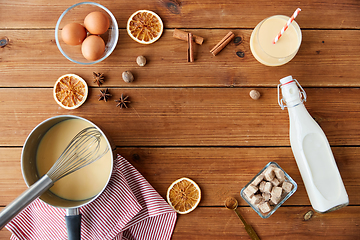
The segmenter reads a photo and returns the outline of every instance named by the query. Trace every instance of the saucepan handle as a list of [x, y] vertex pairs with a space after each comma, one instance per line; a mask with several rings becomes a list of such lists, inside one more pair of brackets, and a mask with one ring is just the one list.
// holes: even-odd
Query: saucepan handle
[[78, 208], [69, 208], [67, 209], [66, 210], [66, 216], [65, 216], [67, 231], [68, 236], [68, 240], [80, 240], [81, 238], [81, 215]]

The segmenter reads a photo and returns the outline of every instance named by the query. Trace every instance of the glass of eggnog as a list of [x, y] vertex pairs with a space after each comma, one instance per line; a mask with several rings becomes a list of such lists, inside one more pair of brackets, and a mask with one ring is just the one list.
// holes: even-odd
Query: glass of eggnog
[[289, 17], [281, 15], [276, 15], [265, 19], [258, 24], [253, 31], [251, 35], [250, 42], [250, 48], [253, 55], [259, 62], [265, 65], [270, 66], [279, 66], [287, 63], [295, 56], [299, 49], [301, 44], [302, 38], [301, 30], [298, 24], [294, 21], [291, 23], [276, 43], [272, 43], [274, 39], [281, 30], [286, 24], [289, 19]]

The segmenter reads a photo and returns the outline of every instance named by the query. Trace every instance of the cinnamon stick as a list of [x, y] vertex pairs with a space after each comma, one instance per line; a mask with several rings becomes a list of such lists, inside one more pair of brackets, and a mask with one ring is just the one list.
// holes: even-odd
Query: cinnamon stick
[[[184, 31], [177, 29], [175, 29], [173, 33], [173, 37], [181, 40], [187, 41], [188, 39], [188, 33]], [[204, 40], [203, 38], [196, 35], [193, 35], [193, 39], [197, 44], [202, 45], [202, 44]]]
[[234, 33], [233, 33], [230, 31], [217, 45], [216, 44], [214, 48], [209, 51], [215, 56], [224, 48], [225, 48], [226, 45], [235, 37]]
[[192, 33], [188, 33], [188, 37], [187, 42], [188, 44], [187, 59], [188, 62], [194, 62], [194, 58], [193, 43], [193, 37]]

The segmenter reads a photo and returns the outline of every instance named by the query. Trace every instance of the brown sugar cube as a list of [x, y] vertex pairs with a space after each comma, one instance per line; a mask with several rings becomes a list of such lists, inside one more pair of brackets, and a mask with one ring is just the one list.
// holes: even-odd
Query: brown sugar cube
[[273, 187], [271, 193], [271, 195], [277, 198], [280, 198], [282, 193], [282, 188], [280, 187]]
[[272, 202], [274, 206], [275, 205], [279, 203], [281, 199], [280, 197], [276, 197], [271, 195], [270, 200], [271, 204]]
[[271, 196], [270, 201], [269, 201], [271, 205], [275, 205], [279, 203], [280, 202], [280, 198], [278, 198]]
[[272, 194], [268, 193], [263, 192], [262, 195], [264, 201], [266, 201], [266, 202], [270, 200], [271, 195]]
[[285, 181], [285, 176], [284, 172], [280, 169], [279, 168], [275, 168], [274, 171], [277, 179], [281, 182]]
[[271, 209], [270, 204], [268, 202], [264, 202], [260, 204], [259, 203], [258, 208], [259, 208], [261, 212], [266, 213], [270, 211]]
[[250, 199], [251, 203], [255, 205], [258, 204], [263, 200], [261, 195], [259, 194], [255, 194], [257, 195], [252, 195], [254, 196]]
[[270, 200], [275, 204], [276, 204], [280, 201], [282, 192], [282, 188], [280, 187], [273, 187], [272, 191], [271, 192], [271, 196]]
[[275, 174], [273, 170], [274, 168], [270, 166], [264, 171], [264, 176], [265, 180], [270, 181], [275, 177]]
[[264, 192], [264, 188], [266, 183], [266, 181], [262, 181], [259, 185], [259, 188], [260, 192]]
[[280, 181], [276, 178], [273, 178], [270, 182], [274, 185], [272, 186], [276, 186], [276, 187], [280, 185]]
[[261, 174], [257, 176], [251, 184], [255, 186], [259, 185], [259, 184], [262, 180], [263, 182], [264, 176], [265, 175]]
[[288, 182], [283, 182], [282, 185], [282, 190], [283, 188], [285, 192], [289, 193], [292, 189], [293, 186], [292, 183]]
[[264, 192], [266, 193], [270, 193], [272, 189], [272, 183], [270, 182], [266, 182], [264, 188]]
[[258, 187], [255, 186], [251, 184], [244, 190], [245, 195], [250, 199], [252, 198], [255, 193], [256, 192], [258, 191]]

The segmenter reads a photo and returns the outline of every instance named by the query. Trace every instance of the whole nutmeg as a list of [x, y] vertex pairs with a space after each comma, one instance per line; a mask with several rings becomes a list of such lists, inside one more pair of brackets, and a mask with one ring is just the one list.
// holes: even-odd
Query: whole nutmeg
[[251, 90], [249, 94], [251, 98], [255, 100], [259, 99], [261, 95], [259, 91], [255, 90]]
[[126, 71], [122, 73], [122, 77], [124, 81], [128, 83], [133, 82], [134, 78], [133, 74], [129, 71]]
[[146, 65], [146, 58], [143, 56], [138, 56], [136, 60], [137, 63], [140, 67], [141, 65], [141, 67]]

